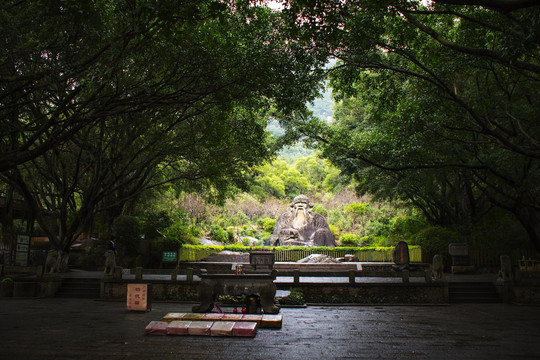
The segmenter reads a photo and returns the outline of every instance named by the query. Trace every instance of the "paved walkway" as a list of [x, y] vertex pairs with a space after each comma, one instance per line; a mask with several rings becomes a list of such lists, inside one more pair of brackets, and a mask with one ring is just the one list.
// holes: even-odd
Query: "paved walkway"
[[193, 304], [165, 303], [154, 303], [152, 311], [145, 313], [127, 312], [124, 302], [113, 302], [73, 299], [0, 299], [0, 359], [217, 359], [252, 360], [285, 359], [289, 360], [348, 359], [538, 359], [540, 352], [540, 307], [533, 307], [502, 304], [465, 304], [445, 306], [314, 306], [282, 309], [283, 326], [280, 330], [261, 329], [255, 338], [175, 337], [144, 336], [144, 328], [152, 320], [159, 320], [169, 312], [189, 312]]

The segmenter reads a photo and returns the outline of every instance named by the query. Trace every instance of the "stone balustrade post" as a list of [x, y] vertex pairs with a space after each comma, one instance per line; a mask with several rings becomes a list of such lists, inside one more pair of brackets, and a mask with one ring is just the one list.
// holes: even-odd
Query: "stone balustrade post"
[[403, 283], [409, 283], [409, 277], [410, 275], [409, 270], [403, 270], [402, 273], [402, 277]]
[[122, 279], [122, 267], [118, 266], [116, 266], [114, 270], [113, 277], [113, 279]]
[[142, 280], [143, 274], [143, 268], [141, 267], [136, 267], [135, 270], [135, 276], [136, 280]]
[[187, 268], [186, 271], [186, 279], [188, 283], [192, 283], [193, 281], [193, 268]]
[[425, 279], [426, 283], [431, 283], [432, 281], [432, 270], [430, 269], [426, 270], [425, 271]]

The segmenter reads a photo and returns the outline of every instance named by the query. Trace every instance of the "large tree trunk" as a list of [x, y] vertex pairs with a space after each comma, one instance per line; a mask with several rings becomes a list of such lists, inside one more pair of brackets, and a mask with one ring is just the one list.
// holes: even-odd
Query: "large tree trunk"
[[69, 252], [59, 251], [59, 259], [58, 263], [59, 271], [65, 273], [63, 272], [68, 272], [69, 268], [69, 257], [70, 253]]
[[532, 243], [536, 250], [540, 252], [540, 210], [536, 208], [529, 206], [523, 206], [515, 209], [514, 213], [527, 232]]

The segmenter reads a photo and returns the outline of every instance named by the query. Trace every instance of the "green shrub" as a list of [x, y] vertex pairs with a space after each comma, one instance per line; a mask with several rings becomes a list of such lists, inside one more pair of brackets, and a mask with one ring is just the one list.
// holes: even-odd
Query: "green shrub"
[[196, 232], [192, 227], [192, 225], [187, 226], [179, 222], [175, 222], [168, 228], [164, 231], [164, 235], [166, 238], [174, 240], [180, 244], [198, 244], [198, 238], [191, 233]]
[[287, 296], [280, 299], [279, 303], [282, 305], [304, 305], [305, 303], [305, 298], [302, 290], [297, 288], [291, 288], [290, 290], [290, 294]]
[[262, 240], [259, 240], [254, 243], [254, 247], [263, 247], [265, 244], [265, 240], [261, 239]]
[[218, 295], [217, 297], [217, 301], [222, 304], [229, 305], [244, 305], [245, 303], [245, 297], [244, 295], [240, 296], [226, 295]]
[[235, 231], [234, 227], [229, 227], [225, 230], [227, 231], [228, 239], [227, 243], [230, 244], [234, 243], [235, 241]]
[[366, 230], [366, 235], [376, 236], [380, 236], [384, 235], [386, 236], [390, 235], [392, 231], [392, 227], [388, 218], [381, 218], [375, 221], [372, 221], [367, 225]]
[[518, 222], [513, 214], [501, 209], [492, 209], [489, 213], [484, 216], [479, 223], [475, 226], [472, 238], [469, 245], [476, 248], [487, 248], [495, 250], [501, 253], [506, 253], [511, 252], [516, 249], [530, 249], [532, 245], [522, 225]]
[[352, 226], [356, 225], [359, 221], [363, 223], [363, 219], [364, 215], [368, 212], [369, 208], [369, 206], [365, 204], [353, 202], [354, 203], [350, 203], [344, 207], [344, 211], [347, 216], [351, 218]]
[[393, 236], [387, 236], [381, 235], [383, 236], [377, 236], [373, 237], [373, 245], [381, 247], [395, 247], [400, 240], [400, 238]]
[[187, 233], [193, 237], [199, 237], [202, 235], [202, 231], [199, 227], [194, 224], [192, 224], [187, 227]]
[[313, 208], [312, 207], [312, 211], [318, 213], [326, 218], [328, 217], [328, 210], [325, 208], [320, 204], [315, 204]]
[[254, 237], [256, 233], [256, 232], [253, 228], [249, 227], [251, 226], [243, 225], [241, 230], [240, 231], [240, 235], [243, 236], [247, 236]]
[[443, 255], [448, 253], [448, 244], [453, 243], [460, 242], [460, 237], [458, 233], [442, 227], [429, 227], [419, 232], [415, 237], [413, 237], [410, 243], [412, 244], [421, 246], [422, 250], [422, 261], [424, 262], [431, 263], [434, 255], [437, 254]]
[[217, 225], [212, 225], [211, 227], [209, 236], [214, 240], [220, 242], [224, 243], [228, 243], [229, 241], [229, 237], [227, 231], [224, 230], [221, 226]]
[[246, 224], [250, 222], [250, 218], [242, 211], [240, 210], [230, 218], [231, 221], [233, 226], [240, 226]]
[[343, 206], [339, 206], [339, 207], [333, 209], [329, 211], [327, 219], [327, 222], [333, 224], [339, 228], [343, 230], [351, 230], [351, 224], [349, 220], [344, 216], [343, 211]]
[[396, 216], [391, 221], [392, 233], [405, 239], [409, 239], [423, 229], [427, 225], [426, 221], [415, 216]]
[[272, 233], [274, 230], [277, 220], [277, 219], [268, 218], [264, 218], [263, 220], [262, 218], [262, 228], [265, 232]]
[[329, 227], [332, 233], [337, 240], [340, 236], [341, 231], [340, 228], [332, 224], [329, 224]]
[[[363, 258], [362, 253], [372, 253], [364, 261], [391, 261], [391, 255], [394, 247], [379, 247], [375, 246], [363, 247], [316, 247], [294, 246], [271, 247], [269, 246], [254, 246], [253, 249], [258, 250], [262, 249], [269, 250], [276, 249], [276, 259], [283, 257], [289, 257], [285, 254], [291, 252], [294, 257], [298, 257], [293, 260], [283, 260], [286, 261], [295, 261], [309, 254], [317, 253], [328, 254], [335, 257], [343, 256], [343, 254], [357, 254], [359, 258]], [[239, 252], [250, 252], [250, 247], [234, 244], [236, 245], [218, 246], [188, 245], [183, 245], [180, 251], [180, 261], [198, 261], [212, 254], [225, 250]], [[421, 261], [421, 250], [419, 246], [410, 245], [409, 249], [411, 252], [411, 261], [416, 262]]]
[[166, 238], [157, 238], [159, 239], [155, 239], [151, 240], [151, 246], [153, 251], [161, 252], [164, 251], [177, 251], [179, 248], [180, 244], [176, 239]]
[[341, 246], [356, 246], [358, 245], [360, 241], [360, 237], [358, 235], [354, 234], [342, 234], [339, 239]]
[[373, 245], [375, 243], [376, 237], [372, 236], [362, 236], [360, 240], [360, 245], [364, 244]]
[[166, 211], [161, 211], [157, 212], [146, 212], [142, 218], [141, 225], [141, 230], [145, 235], [145, 239], [152, 239], [162, 237], [162, 233], [169, 227], [173, 224], [172, 220], [169, 216]]
[[125, 255], [135, 255], [138, 253], [140, 240], [140, 229], [138, 219], [134, 217], [130, 216], [119, 216], [113, 221], [112, 228], [112, 233], [116, 238], [116, 244], [120, 250], [124, 251]]

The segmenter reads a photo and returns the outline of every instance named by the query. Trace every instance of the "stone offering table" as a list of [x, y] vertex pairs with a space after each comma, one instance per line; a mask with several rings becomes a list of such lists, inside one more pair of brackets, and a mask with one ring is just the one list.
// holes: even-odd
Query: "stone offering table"
[[213, 309], [215, 301], [218, 295], [246, 296], [255, 295], [259, 296], [261, 305], [265, 313], [270, 314], [275, 314], [279, 312], [279, 307], [274, 304], [275, 293], [277, 288], [274, 282], [277, 273], [274, 269], [271, 273], [261, 274], [201, 274], [201, 282], [199, 286], [199, 295], [200, 305], [193, 306], [193, 312], [209, 312]]
[[467, 244], [463, 243], [450, 243], [449, 246], [449, 253], [452, 258], [452, 265], [451, 270], [453, 274], [460, 273], [465, 273], [474, 271], [474, 265], [471, 266], [468, 252], [468, 248]]

